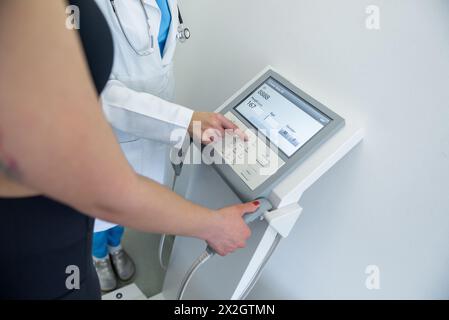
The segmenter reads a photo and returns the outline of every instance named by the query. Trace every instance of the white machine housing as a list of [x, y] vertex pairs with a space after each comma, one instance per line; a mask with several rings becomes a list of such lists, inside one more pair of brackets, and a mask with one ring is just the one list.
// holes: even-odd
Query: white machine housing
[[[302, 211], [299, 202], [304, 192], [358, 144], [363, 140], [364, 130], [352, 121], [353, 117], [338, 111], [346, 120], [346, 124], [304, 159], [300, 165], [273, 188], [268, 197], [273, 206], [272, 210], [265, 213], [263, 221], [256, 222], [251, 227], [253, 234], [246, 248], [228, 256], [215, 258], [202, 268], [193, 279], [185, 295], [185, 299], [237, 299], [252, 280], [263, 262], [266, 255], [277, 236], [287, 237], [298, 219]], [[176, 190], [190, 200], [212, 208], [217, 208], [240, 201], [232, 191], [225, 184], [211, 166], [186, 164], [178, 186]], [[166, 275], [162, 292], [151, 298], [156, 299], [175, 299], [182, 278], [192, 262], [205, 248], [204, 242], [195, 239], [183, 237], [177, 237], [175, 241]], [[220, 111], [249, 87], [272, 67], [267, 67], [225, 102], [216, 111]], [[192, 158], [192, 147], [185, 158]]]

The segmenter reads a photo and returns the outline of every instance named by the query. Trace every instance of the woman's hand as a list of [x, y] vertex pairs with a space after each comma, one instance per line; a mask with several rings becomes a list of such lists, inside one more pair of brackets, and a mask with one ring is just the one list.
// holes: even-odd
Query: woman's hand
[[[225, 130], [230, 130], [234, 133], [238, 135], [242, 140], [246, 141], [248, 138], [233, 122], [228, 119], [223, 115], [219, 113], [207, 112], [194, 112], [188, 129], [190, 136], [200, 141], [204, 144], [210, 143], [217, 139], [219, 139], [224, 136]], [[197, 130], [197, 126], [201, 129]]]
[[253, 202], [241, 204], [228, 207], [217, 210], [214, 216], [214, 226], [209, 231], [209, 236], [205, 239], [211, 248], [212, 247], [219, 255], [223, 256], [233, 252], [237, 249], [245, 247], [246, 241], [251, 236], [251, 231], [244, 221], [243, 216], [248, 213], [254, 212], [259, 206], [258, 200]]

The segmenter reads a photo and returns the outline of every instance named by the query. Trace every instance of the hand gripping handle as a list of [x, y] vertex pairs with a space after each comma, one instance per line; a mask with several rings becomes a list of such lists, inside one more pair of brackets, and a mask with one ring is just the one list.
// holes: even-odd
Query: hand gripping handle
[[[258, 198], [257, 200], [260, 204], [258, 209], [254, 212], [245, 214], [244, 219], [245, 223], [249, 225], [251, 223], [259, 218], [264, 214], [271, 209], [272, 209], [272, 205], [267, 199], [263, 198]], [[212, 255], [216, 253], [209, 245], [206, 250], [208, 253]]]

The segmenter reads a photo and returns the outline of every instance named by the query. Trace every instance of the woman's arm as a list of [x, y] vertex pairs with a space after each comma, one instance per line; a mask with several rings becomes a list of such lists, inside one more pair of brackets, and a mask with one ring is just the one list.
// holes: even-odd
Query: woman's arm
[[206, 240], [221, 254], [226, 254], [243, 245], [250, 232], [240, 217], [246, 212], [255, 211], [256, 205], [244, 204], [219, 210], [217, 214], [205, 208], [190, 203], [156, 183], [135, 175], [125, 159], [103, 115], [83, 58], [83, 54], [75, 32], [65, 29], [65, 1], [26, 1], [4, 0], [0, 4], [0, 154], [2, 165], [11, 178], [40, 193], [67, 204], [96, 217], [146, 231], [193, 236]]

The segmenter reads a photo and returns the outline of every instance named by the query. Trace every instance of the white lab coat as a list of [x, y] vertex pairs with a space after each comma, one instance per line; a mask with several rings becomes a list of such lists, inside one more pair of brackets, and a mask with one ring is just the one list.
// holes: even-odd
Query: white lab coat
[[[170, 146], [177, 142], [169, 140], [173, 130], [178, 129], [187, 130], [194, 111], [170, 102], [174, 94], [173, 66], [172, 62], [177, 40], [178, 17], [177, 0], [168, 0], [172, 18], [171, 24], [162, 58], [157, 41], [161, 19], [161, 12], [155, 0], [143, 0], [149, 19], [149, 23], [154, 36], [155, 51], [149, 56], [138, 56], [129, 45], [121, 30], [109, 0], [96, 0], [107, 20], [113, 36], [115, 58], [111, 76], [101, 96], [104, 113], [114, 130], [126, 157], [136, 172], [163, 184], [167, 184], [172, 178], [172, 168], [169, 161]], [[115, 1], [123, 26], [129, 38], [137, 49], [144, 49], [148, 47], [149, 37], [145, 15], [138, 0]], [[95, 224], [95, 232], [107, 230], [115, 225], [98, 219]]]

